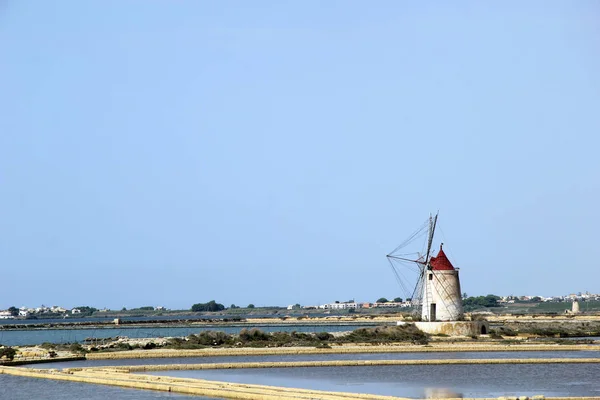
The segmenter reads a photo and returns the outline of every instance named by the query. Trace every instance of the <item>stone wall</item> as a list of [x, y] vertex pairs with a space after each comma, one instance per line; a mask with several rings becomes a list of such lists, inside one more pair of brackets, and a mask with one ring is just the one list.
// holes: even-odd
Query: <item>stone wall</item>
[[416, 327], [426, 333], [434, 335], [444, 334], [450, 336], [476, 336], [489, 333], [489, 324], [485, 321], [448, 321], [446, 322], [415, 322]]

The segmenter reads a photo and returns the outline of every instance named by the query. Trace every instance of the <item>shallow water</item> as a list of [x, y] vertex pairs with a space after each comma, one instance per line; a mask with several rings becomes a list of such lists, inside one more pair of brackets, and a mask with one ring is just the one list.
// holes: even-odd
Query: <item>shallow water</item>
[[243, 329], [255, 327], [265, 332], [340, 332], [349, 331], [365, 327], [373, 327], [373, 323], [364, 325], [265, 325], [243, 326], [223, 326], [201, 327], [197, 326], [181, 327], [118, 327], [71, 329], [36, 329], [14, 330], [0, 330], [0, 344], [7, 346], [18, 346], [40, 344], [45, 342], [58, 344], [82, 342], [87, 338], [95, 338], [99, 339], [112, 338], [119, 336], [125, 336], [131, 338], [183, 337], [209, 330], [220, 331], [231, 334], [238, 333]]
[[243, 362], [259, 362], [329, 360], [399, 360], [422, 359], [483, 359], [488, 358], [492, 359], [501, 358], [600, 358], [600, 352], [594, 351], [532, 351], [530, 352], [453, 352], [411, 353], [384, 353], [362, 354], [330, 354], [296, 355], [256, 356], [236, 356], [202, 357], [159, 358], [137, 359], [107, 360], [87, 360], [38, 364], [32, 364], [25, 367], [40, 368], [61, 368], [133, 365], [184, 364]]
[[186, 377], [251, 384], [259, 384], [311, 389], [421, 398], [427, 397], [471, 397], [530, 396], [541, 394], [548, 396], [600, 396], [600, 364], [573, 365], [569, 364], [546, 364], [518, 365], [443, 365], [419, 366], [339, 367], [281, 368], [260, 369], [171, 371], [154, 372], [150, 374]]
[[[135, 321], [139, 322], [152, 321], [194, 320], [202, 320], [206, 321], [227, 319], [232, 320], [238, 318], [244, 319], [251, 318], [264, 318], [277, 320], [285, 316], [270, 314], [246, 314], [243, 313], [235, 315], [209, 315], [201, 314], [165, 315], [143, 316], [128, 316], [118, 317], [123, 321]], [[49, 323], [56, 324], [65, 324], [83, 322], [97, 322], [102, 323], [111, 322], [117, 317], [113, 316], [97, 316], [93, 317], [78, 317], [56, 318], [17, 319], [0, 319], [0, 325], [28, 325]], [[311, 318], [326, 317], [333, 319], [335, 315], [320, 313], [311, 313]], [[301, 317], [303, 314], [293, 314], [284, 317], [293, 318]]]
[[[446, 365], [412, 366], [337, 367], [284, 368], [192, 371], [166, 371], [148, 372], [149, 374], [188, 377], [224, 381], [335, 391], [355, 392], [421, 398], [430, 396], [441, 397], [496, 397], [505, 395], [588, 396], [600, 396], [600, 364], [541, 364], [519, 365]], [[59, 368], [150, 364], [181, 364], [258, 361], [342, 360], [419, 359], [544, 358], [600, 358], [600, 353], [592, 351], [559, 351], [537, 352], [465, 352], [353, 354], [203, 357], [108, 360], [91, 360], [30, 365], [36, 368]], [[68, 386], [58, 382], [0, 375], [0, 399], [8, 398], [25, 399], [46, 398], [72, 400], [81, 398], [96, 400], [111, 394], [96, 396], [100, 386], [73, 383]], [[170, 394], [102, 387], [100, 388], [126, 392], [113, 394], [116, 399], [161, 399]], [[46, 397], [2, 397], [2, 391], [7, 378], [14, 378], [18, 380], [9, 382], [5, 393], [15, 390], [17, 382], [22, 382], [26, 394], [37, 394], [41, 389]], [[59, 394], [53, 394], [57, 387], [66, 388]], [[49, 384], [50, 392], [46, 391], [44, 384]]]
[[195, 399], [209, 399], [205, 397], [182, 395], [169, 393], [134, 389], [120, 388], [115, 387], [82, 383], [56, 381], [45, 379], [40, 379], [6, 375], [0, 374], [0, 399], [5, 400], [34, 400], [41, 399], [64, 400], [105, 400], [109, 399], [130, 400], [157, 400], [170, 399], [174, 400]]

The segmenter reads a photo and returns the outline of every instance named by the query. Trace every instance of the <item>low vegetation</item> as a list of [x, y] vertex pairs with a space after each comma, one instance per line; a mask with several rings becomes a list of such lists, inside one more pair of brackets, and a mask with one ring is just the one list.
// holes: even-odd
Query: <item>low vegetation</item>
[[501, 298], [495, 295], [490, 294], [486, 296], [470, 297], [463, 299], [463, 306], [466, 311], [470, 311], [481, 308], [495, 307], [499, 307], [500, 305], [498, 302]]
[[0, 348], [0, 359], [6, 358], [4, 359], [11, 361], [14, 359], [14, 358], [16, 354], [16, 350], [10, 347], [2, 347], [4, 348]]
[[417, 328], [412, 324], [407, 324], [402, 326], [365, 328], [360, 328], [340, 338], [344, 341], [352, 342], [373, 343], [409, 342], [419, 344], [426, 344], [428, 341], [428, 335]]
[[[294, 346], [313, 347], [327, 347], [333, 344], [356, 343], [372, 343], [370, 344], [405, 342], [419, 344], [427, 344], [430, 337], [411, 324], [401, 326], [365, 328], [361, 328], [343, 335], [335, 336], [327, 332], [310, 333], [298, 332], [265, 332], [256, 328], [241, 330], [239, 334], [229, 334], [219, 331], [205, 331], [183, 338], [170, 338], [164, 347], [179, 349], [194, 349], [210, 347], [290, 347]], [[148, 348], [147, 344], [144, 348]]]
[[[532, 307], [531, 312], [544, 313], [563, 313], [567, 310], [572, 310], [572, 302], [541, 302]], [[591, 311], [600, 311], [600, 301], [587, 300], [589, 301], [580, 301], [580, 309], [582, 312]]]
[[505, 323], [502, 327], [498, 328], [500, 334], [504, 336], [529, 335], [533, 336], [561, 338], [568, 337], [589, 337], [600, 336], [600, 321], [566, 321], [531, 321], [509, 322]]
[[191, 311], [196, 312], [210, 312], [221, 311], [225, 309], [225, 307], [223, 304], [217, 303], [213, 300], [210, 301], [206, 303], [199, 303], [192, 305], [191, 310]]

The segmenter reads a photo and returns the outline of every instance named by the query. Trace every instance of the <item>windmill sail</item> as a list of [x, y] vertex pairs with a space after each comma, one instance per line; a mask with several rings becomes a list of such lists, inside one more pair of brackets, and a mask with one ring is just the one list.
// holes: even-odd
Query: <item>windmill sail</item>
[[423, 298], [427, 288], [424, 282], [427, 268], [431, 257], [431, 251], [438, 214], [431, 216], [422, 224], [420, 228], [405, 240], [390, 253], [386, 256], [397, 280], [400, 286], [405, 299], [410, 301], [415, 314], [421, 315]]

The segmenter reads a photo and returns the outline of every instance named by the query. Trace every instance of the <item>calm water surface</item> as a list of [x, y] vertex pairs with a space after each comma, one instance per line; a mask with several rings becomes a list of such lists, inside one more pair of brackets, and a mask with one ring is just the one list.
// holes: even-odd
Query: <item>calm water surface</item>
[[[136, 321], [140, 322], [149, 321], [162, 321], [185, 320], [207, 320], [205, 321], [227, 319], [231, 320], [235, 318], [265, 318], [280, 319], [283, 315], [265, 314], [249, 314], [227, 315], [207, 315], [187, 314], [185, 315], [167, 315], [145, 316], [130, 316], [118, 317], [123, 321]], [[104, 323], [113, 321], [116, 316], [111, 316], [97, 317], [88, 317], [50, 318], [28, 319], [0, 319], [0, 325], [12, 325], [17, 324], [21, 325], [50, 323], [55, 324], [81, 322], [97, 322]], [[321, 317], [335, 317], [335, 315], [320, 313], [313, 313], [310, 318]], [[300, 316], [302, 314], [294, 314], [286, 316], [292, 318]]]
[[300, 332], [338, 332], [349, 331], [365, 327], [373, 327], [373, 323], [366, 325], [309, 325], [305, 326], [283, 325], [258, 325], [242, 327], [238, 326], [196, 327], [123, 327], [72, 329], [33, 329], [0, 331], [0, 344], [8, 346], [15, 346], [35, 344], [40, 344], [45, 342], [59, 344], [67, 343], [82, 342], [87, 338], [95, 338], [100, 339], [124, 336], [131, 338], [176, 337], [182, 337], [208, 330], [221, 331], [231, 334], [238, 333], [245, 328], [249, 329], [255, 327], [265, 332], [289, 332], [293, 331]]
[[115, 360], [87, 360], [29, 365], [25, 367], [38, 368], [60, 368], [111, 366], [134, 365], [181, 364], [240, 362], [308, 361], [335, 360], [387, 360], [420, 359], [451, 359], [514, 358], [600, 358], [600, 352], [592, 351], [563, 351], [543, 352], [538, 351], [534, 352], [460, 352], [446, 353], [442, 352], [430, 353], [392, 353], [370, 354], [331, 354], [297, 355], [257, 356], [237, 356], [203, 357], [159, 358]]
[[546, 364], [544, 365], [454, 365], [408, 366], [348, 367], [276, 368], [268, 369], [216, 370], [192, 371], [170, 371], [152, 372], [152, 374], [196, 378], [241, 383], [270, 385], [323, 390], [411, 397], [415, 398], [432, 397], [467, 397], [532, 396], [538, 394], [555, 397], [566, 396], [600, 396], [600, 364], [573, 365], [565, 364]]
[[[449, 365], [415, 366], [338, 367], [286, 368], [194, 371], [157, 371], [150, 374], [197, 378], [223, 381], [346, 392], [379, 394], [419, 398], [426, 397], [496, 397], [505, 395], [588, 396], [600, 396], [600, 364], [575, 365], [570, 364], [530, 365]], [[92, 360], [32, 365], [37, 368], [58, 368], [124, 365], [261, 361], [338, 360], [351, 359], [435, 359], [494, 358], [549, 358], [576, 357], [598, 358], [600, 353], [591, 351], [556, 351], [552, 352], [472, 352], [450, 353], [402, 353], [262, 356], [178, 358], [166, 358], [119, 360]], [[120, 399], [160, 399], [175, 396], [164, 393], [139, 391], [83, 384], [66, 383], [0, 375], [0, 398], [33, 399], [40, 398], [63, 399], [103, 399], [110, 395]], [[3, 393], [9, 393], [18, 387], [20, 397], [3, 397]], [[37, 397], [42, 389], [45, 397]]]
[[130, 400], [165, 400], [208, 399], [204, 397], [181, 395], [164, 392], [159, 392], [115, 387], [71, 382], [65, 382], [5, 375], [0, 375], [0, 399], [5, 400], [36, 400], [40, 399], [63, 400], [105, 400], [109, 399]]

